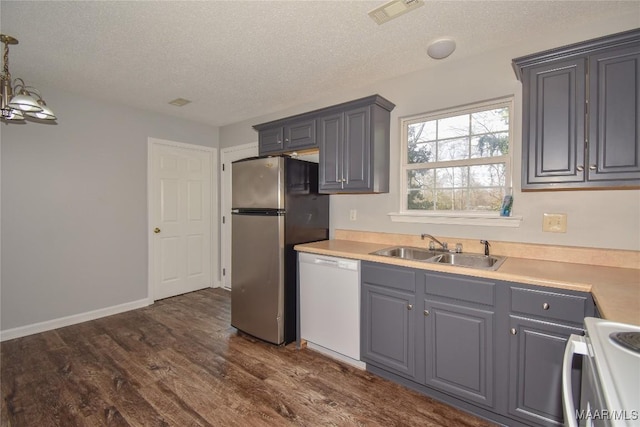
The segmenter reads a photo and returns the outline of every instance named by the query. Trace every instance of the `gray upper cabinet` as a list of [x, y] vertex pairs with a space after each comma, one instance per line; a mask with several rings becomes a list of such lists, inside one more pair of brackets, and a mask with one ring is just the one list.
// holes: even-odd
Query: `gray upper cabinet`
[[312, 149], [317, 147], [316, 132], [316, 119], [302, 119], [290, 122], [260, 125], [253, 127], [259, 131], [259, 151], [260, 155], [275, 154], [300, 150]]
[[523, 85], [523, 115], [522, 190], [545, 190], [614, 187], [627, 188], [640, 186], [640, 127], [638, 118], [640, 114], [640, 29], [618, 34], [514, 59], [513, 64], [517, 74]]
[[389, 151], [390, 111], [396, 106], [380, 96], [376, 95], [342, 105], [339, 111], [332, 111], [319, 118], [319, 189], [320, 193], [383, 193], [389, 191]]

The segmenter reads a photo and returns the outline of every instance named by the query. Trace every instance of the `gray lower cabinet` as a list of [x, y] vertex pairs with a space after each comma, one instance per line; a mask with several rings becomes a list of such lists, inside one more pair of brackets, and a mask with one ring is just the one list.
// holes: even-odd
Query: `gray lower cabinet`
[[361, 360], [375, 364], [396, 374], [411, 379], [415, 378], [415, 327], [417, 311], [415, 307], [415, 275], [413, 271], [380, 265], [374, 265], [368, 264], [361, 272], [362, 281], [361, 292]]
[[513, 65], [523, 86], [523, 113], [522, 190], [597, 188], [608, 187], [636, 187], [640, 185], [640, 77], [640, 29], [621, 33], [514, 59]]
[[491, 281], [449, 274], [433, 273], [422, 273], [420, 277], [423, 281], [424, 300], [423, 316], [425, 384], [470, 402], [493, 408], [494, 404], [494, 325], [494, 310], [496, 285]]
[[[467, 411], [508, 426], [558, 426], [563, 424], [561, 389], [561, 369], [564, 349], [570, 334], [581, 334], [584, 317], [596, 315], [594, 301], [588, 293], [497, 281], [456, 274], [441, 273], [370, 262], [361, 262], [361, 358], [367, 365], [368, 370]], [[579, 396], [581, 363], [577, 358], [574, 362], [574, 396]]]
[[[564, 426], [561, 386], [562, 361], [565, 347], [570, 334], [584, 335], [583, 329], [561, 324], [510, 316], [510, 328], [511, 338], [509, 348], [509, 414], [530, 423], [539, 424], [547, 426]], [[580, 369], [576, 362], [573, 374], [574, 396], [579, 395]]]
[[[508, 288], [510, 304], [509, 319], [509, 341], [508, 345], [509, 363], [509, 376], [508, 387], [509, 403], [508, 410], [510, 415], [525, 422], [537, 425], [552, 426], [564, 426], [561, 388], [561, 376], [563, 355], [567, 340], [571, 334], [584, 335], [583, 323], [585, 317], [595, 316], [595, 304], [589, 294], [562, 290], [558, 291], [539, 287], [511, 284]], [[573, 372], [574, 397], [580, 395], [580, 382], [581, 362], [578, 358], [574, 361]]]

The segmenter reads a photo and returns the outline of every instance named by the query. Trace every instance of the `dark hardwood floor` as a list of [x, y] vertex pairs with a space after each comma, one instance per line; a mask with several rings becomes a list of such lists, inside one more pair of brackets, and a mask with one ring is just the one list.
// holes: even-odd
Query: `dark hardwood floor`
[[220, 289], [207, 289], [159, 301], [148, 307], [80, 324], [0, 343], [2, 404], [0, 415], [0, 426], [56, 426], [281, 426], [286, 425], [321, 426], [487, 426], [491, 424], [376, 376], [333, 360], [313, 351], [272, 346], [239, 334], [230, 325], [230, 293]]

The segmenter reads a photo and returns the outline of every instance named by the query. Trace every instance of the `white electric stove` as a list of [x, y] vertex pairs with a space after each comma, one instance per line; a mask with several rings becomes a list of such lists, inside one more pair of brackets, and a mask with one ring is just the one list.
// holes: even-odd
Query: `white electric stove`
[[[594, 318], [585, 318], [586, 336], [572, 335], [567, 345], [563, 367], [563, 396], [566, 426], [608, 426], [623, 427], [640, 426], [640, 327]], [[582, 369], [581, 399], [579, 410], [574, 407], [571, 391], [571, 366], [574, 354], [584, 355]]]

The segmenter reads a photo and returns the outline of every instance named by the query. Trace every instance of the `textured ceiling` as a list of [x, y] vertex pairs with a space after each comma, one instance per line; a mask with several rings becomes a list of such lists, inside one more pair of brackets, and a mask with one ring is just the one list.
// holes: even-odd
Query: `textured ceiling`
[[[425, 53], [430, 40], [446, 36], [455, 38], [458, 48], [446, 61], [474, 55], [535, 36], [541, 31], [559, 31], [569, 22], [592, 22], [603, 16], [630, 13], [640, 14], [640, 1], [426, 1], [426, 5], [380, 26], [370, 19], [367, 13], [385, 1], [3, 1], [0, 6], [1, 31], [19, 39], [20, 45], [11, 47], [10, 67], [13, 77], [21, 77], [34, 86], [50, 86], [81, 95], [123, 103], [135, 107], [220, 126], [279, 111], [345, 90], [436, 65]], [[169, 101], [179, 97], [190, 99], [193, 103], [181, 108], [168, 105]]]

